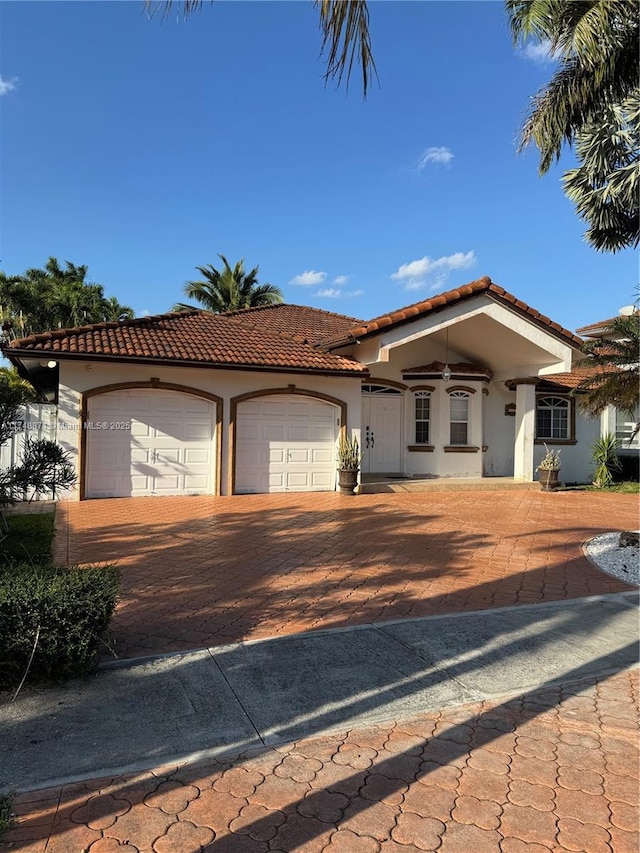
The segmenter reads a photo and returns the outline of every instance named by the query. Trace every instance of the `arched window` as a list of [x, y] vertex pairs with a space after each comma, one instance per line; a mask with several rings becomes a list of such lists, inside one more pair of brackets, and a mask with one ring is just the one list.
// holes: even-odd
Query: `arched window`
[[554, 396], [541, 396], [537, 398], [536, 419], [536, 438], [543, 440], [551, 440], [555, 439], [564, 440], [569, 439], [569, 423], [570, 401], [566, 398]]
[[427, 391], [418, 391], [414, 392], [415, 406], [415, 444], [423, 444], [428, 445], [430, 442], [430, 403], [431, 393]]
[[361, 390], [363, 394], [393, 395], [401, 395], [402, 391], [397, 388], [389, 386], [369, 383], [370, 384], [363, 384]]
[[470, 396], [468, 392], [462, 391], [455, 391], [450, 393], [450, 445], [455, 446], [464, 446], [468, 445], [469, 408], [469, 402]]

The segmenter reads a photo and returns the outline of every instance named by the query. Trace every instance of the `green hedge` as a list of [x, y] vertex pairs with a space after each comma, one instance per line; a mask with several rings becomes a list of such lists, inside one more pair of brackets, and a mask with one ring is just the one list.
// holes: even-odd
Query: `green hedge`
[[103, 637], [117, 602], [119, 571], [114, 567], [57, 567], [19, 564], [0, 566], [0, 687], [15, 687], [22, 678], [31, 655], [38, 627], [40, 631], [37, 646], [29, 672], [28, 681], [54, 681], [85, 675], [95, 666]]

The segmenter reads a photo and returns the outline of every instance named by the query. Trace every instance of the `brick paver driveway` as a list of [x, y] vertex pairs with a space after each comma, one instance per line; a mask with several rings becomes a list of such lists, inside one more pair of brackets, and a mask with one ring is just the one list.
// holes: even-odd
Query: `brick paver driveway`
[[582, 555], [581, 543], [600, 532], [638, 528], [637, 496], [580, 492], [544, 494], [533, 491], [455, 492], [344, 496], [333, 493], [97, 500], [57, 505], [57, 559], [73, 562], [116, 561], [123, 571], [123, 596], [112, 624], [117, 656], [128, 657], [352, 624], [527, 603], [619, 591], [627, 587], [595, 569]]
[[17, 822], [6, 838], [10, 848], [27, 853], [352, 853], [540, 853], [636, 853], [638, 849], [637, 670], [598, 680], [548, 688], [506, 700], [457, 707], [394, 723], [328, 734], [274, 749], [132, 775], [111, 776], [23, 794], [14, 801]]

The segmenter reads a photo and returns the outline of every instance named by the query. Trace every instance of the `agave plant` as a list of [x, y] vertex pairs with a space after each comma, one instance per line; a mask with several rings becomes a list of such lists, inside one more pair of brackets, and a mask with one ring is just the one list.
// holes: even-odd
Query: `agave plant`
[[593, 484], [600, 488], [608, 486], [613, 483], [613, 476], [614, 472], [621, 470], [622, 466], [617, 452], [620, 445], [619, 441], [613, 433], [606, 433], [599, 438], [592, 447], [592, 460], [594, 467]]
[[359, 469], [362, 455], [357, 438], [350, 439], [342, 435], [338, 443], [337, 454], [338, 470], [345, 470], [356, 471]]

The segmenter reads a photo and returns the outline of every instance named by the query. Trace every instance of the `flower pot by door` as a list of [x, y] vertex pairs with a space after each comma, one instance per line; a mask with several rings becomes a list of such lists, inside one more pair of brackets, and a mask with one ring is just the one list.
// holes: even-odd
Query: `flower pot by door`
[[341, 494], [353, 494], [358, 482], [358, 470], [346, 470], [338, 470], [338, 480], [339, 490]]
[[559, 469], [538, 469], [541, 486], [541, 490], [548, 492], [556, 490], [559, 484], [558, 479]]

